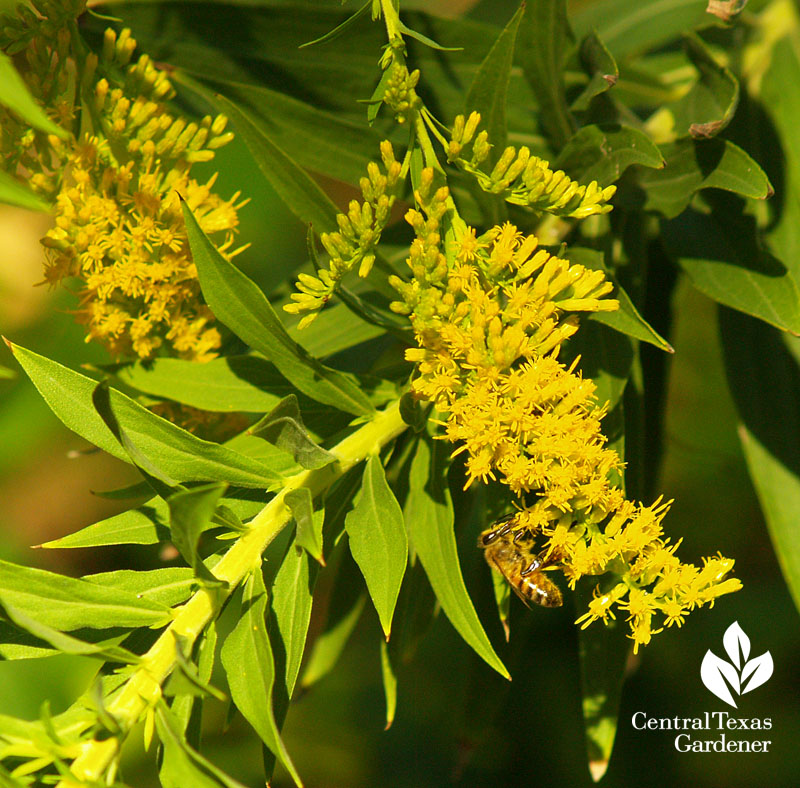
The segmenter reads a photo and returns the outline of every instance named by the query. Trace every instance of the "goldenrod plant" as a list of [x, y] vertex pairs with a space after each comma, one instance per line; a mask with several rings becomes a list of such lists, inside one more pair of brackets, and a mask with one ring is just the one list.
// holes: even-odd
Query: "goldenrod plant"
[[[794, 366], [777, 332], [800, 332], [800, 300], [790, 259], [795, 222], [764, 207], [773, 189], [733, 116], [745, 90], [753, 102], [768, 91], [787, 25], [800, 29], [795, 7], [783, 0], [674, 17], [614, 0], [585, 3], [568, 22], [565, 0], [498, 3], [494, 22], [437, 18], [426, 5], [370, 0], [350, 16], [328, 4], [115, 3], [33, 0], [0, 18], [0, 201], [52, 215], [42, 243], [43, 286], [71, 291], [71, 314], [108, 359], [82, 371], [7, 339], [12, 355], [56, 416], [81, 438], [139, 471], [141, 483], [113, 494], [132, 507], [41, 545], [49, 550], [162, 544], [150, 566], [103, 564], [81, 578], [0, 561], [0, 654], [9, 661], [75, 654], [97, 662], [90, 684], [68, 709], [32, 720], [0, 715], [0, 784], [14, 786], [130, 786], [127, 741], [139, 739], [165, 787], [302, 784], [307, 765], [284, 744], [283, 727], [293, 701], [333, 670], [359, 620], [368, 628], [384, 687], [387, 728], [403, 698], [402, 674], [435, 619], [447, 620], [461, 640], [452, 660], [482, 659], [472, 678], [477, 695], [492, 670], [515, 685], [545, 680], [529, 666], [507, 669], [509, 648], [535, 620], [540, 635], [561, 620], [578, 643], [589, 774], [600, 780], [612, 756], [623, 671], [661, 640], [680, 649], [678, 628], [713, 618], [741, 588], [736, 541], [708, 544], [709, 557], [693, 559], [670, 528], [668, 493], [652, 482], [660, 445], [646, 442], [645, 413], [658, 402], [640, 358], [643, 344], [669, 355], [668, 288], [653, 311], [648, 278], [671, 258], [697, 289], [718, 303], [734, 398], [743, 410], [745, 452], [791, 589], [799, 589], [789, 520], [774, 496], [800, 496], [798, 476], [777, 483], [778, 449], [749, 421], [742, 402], [772, 401], [758, 416], [777, 420], [788, 405], [750, 368], [772, 352]], [[288, 262], [253, 246], [239, 226], [258, 172], [305, 227], [304, 252]], [[264, 749], [263, 764], [213, 758], [203, 743], [238, 715]], [[222, 171], [235, 190], [220, 195], [209, 163], [235, 137], [249, 164]], [[205, 440], [188, 429], [225, 415], [226, 441]], [[274, 269], [285, 282], [266, 294], [255, 281]]]

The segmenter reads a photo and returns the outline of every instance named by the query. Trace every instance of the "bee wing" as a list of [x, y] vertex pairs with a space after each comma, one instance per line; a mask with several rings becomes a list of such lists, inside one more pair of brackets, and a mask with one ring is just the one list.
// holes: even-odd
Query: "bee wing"
[[499, 562], [492, 558], [491, 562], [493, 566], [505, 579], [517, 596], [522, 600], [526, 607], [531, 608], [530, 600], [524, 596], [512, 579]]

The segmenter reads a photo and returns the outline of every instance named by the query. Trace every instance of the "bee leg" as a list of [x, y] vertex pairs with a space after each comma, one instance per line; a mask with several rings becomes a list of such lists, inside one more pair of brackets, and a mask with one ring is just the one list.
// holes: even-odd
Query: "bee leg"
[[537, 556], [527, 567], [520, 572], [520, 575], [523, 576], [529, 575], [537, 570], [541, 567], [541, 562]]

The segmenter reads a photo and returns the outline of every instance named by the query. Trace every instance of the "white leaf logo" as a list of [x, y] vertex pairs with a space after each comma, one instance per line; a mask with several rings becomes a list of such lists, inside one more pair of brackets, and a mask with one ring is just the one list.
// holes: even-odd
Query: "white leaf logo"
[[732, 691], [738, 696], [763, 685], [772, 676], [774, 664], [769, 651], [748, 661], [750, 650], [750, 640], [736, 621], [726, 631], [723, 637], [723, 643], [730, 662], [723, 660], [708, 649], [701, 665], [701, 678], [704, 684], [714, 695], [735, 708], [738, 708]]

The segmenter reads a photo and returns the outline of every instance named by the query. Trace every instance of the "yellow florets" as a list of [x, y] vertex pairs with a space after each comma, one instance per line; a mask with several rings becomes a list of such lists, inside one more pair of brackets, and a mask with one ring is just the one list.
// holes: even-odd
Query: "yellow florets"
[[545, 542], [541, 557], [559, 566], [572, 588], [581, 577], [610, 574], [616, 578], [609, 592], [596, 591], [587, 613], [577, 620], [584, 625], [614, 617], [614, 606], [627, 612], [635, 650], [665, 626], [681, 625], [687, 612], [741, 586], [737, 579], [724, 580], [734, 562], [721, 557], [706, 559], [702, 568], [679, 562], [660, 525], [671, 504], [658, 500], [649, 507], [627, 500], [614, 480], [620, 478], [624, 465], [616, 452], [608, 448], [600, 425], [607, 409], [596, 402], [594, 382], [582, 378], [575, 362], [568, 367], [557, 358], [561, 344], [577, 330], [576, 311], [616, 310], [619, 302], [607, 297], [613, 287], [602, 272], [587, 269], [539, 249], [539, 241], [508, 223], [478, 237], [472, 227], [461, 231], [446, 250], [439, 229], [448, 209], [448, 190], [434, 187], [434, 173], [425, 170], [415, 197], [422, 210], [410, 210], [406, 218], [417, 234], [408, 259], [412, 280], [390, 279], [402, 299], [391, 306], [396, 312], [409, 315], [419, 347], [407, 349], [405, 358], [417, 366], [411, 389], [418, 397], [432, 402], [444, 417], [442, 437], [458, 446], [454, 453], [465, 455], [466, 487], [477, 481], [499, 480], [521, 499], [512, 529], [539, 536]]
[[[70, 280], [79, 298], [76, 318], [87, 327], [87, 340], [101, 341], [116, 357], [148, 359], [163, 354], [201, 362], [213, 358], [222, 341], [211, 312], [202, 300], [182, 218], [179, 198], [186, 200], [204, 230], [228, 256], [238, 222], [238, 193], [226, 201], [213, 192], [214, 176], [204, 185], [189, 176], [192, 164], [213, 158], [215, 149], [231, 140], [224, 115], [193, 122], [168, 114], [165, 101], [175, 94], [167, 77], [146, 55], [131, 61], [136, 44], [129, 31], [106, 31], [101, 58], [91, 54], [84, 62], [82, 96], [70, 75], [74, 56], [68, 30], [53, 31], [45, 24], [31, 27], [26, 53], [28, 68], [24, 75], [32, 92], [47, 106], [56, 108], [52, 118], [70, 134], [63, 140], [51, 135], [33, 134], [8, 110], [0, 110], [3, 131], [0, 148], [4, 169], [15, 175], [25, 171], [34, 190], [54, 203], [55, 225], [41, 241], [46, 248], [45, 281], [54, 286]], [[90, 133], [79, 133], [74, 123], [80, 115], [91, 118]], [[91, 105], [78, 112], [76, 107], [87, 94]]]

